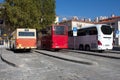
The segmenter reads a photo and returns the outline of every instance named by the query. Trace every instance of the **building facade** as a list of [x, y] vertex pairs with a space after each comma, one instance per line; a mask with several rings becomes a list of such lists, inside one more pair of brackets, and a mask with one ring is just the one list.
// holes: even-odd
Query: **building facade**
[[81, 27], [93, 25], [94, 23], [88, 21], [84, 21], [75, 19], [70, 19], [72, 20], [64, 20], [61, 22], [59, 23], [62, 24], [69, 26], [68, 27], [68, 31], [73, 30], [73, 27], [77, 27], [77, 29], [80, 29]]

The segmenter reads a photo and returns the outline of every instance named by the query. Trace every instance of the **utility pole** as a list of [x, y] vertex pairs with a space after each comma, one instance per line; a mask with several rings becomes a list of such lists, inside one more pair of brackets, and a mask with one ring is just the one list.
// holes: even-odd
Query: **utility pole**
[[76, 41], [77, 31], [77, 27], [73, 27], [73, 31], [74, 43], [74, 51], [76, 48], [75, 47]]

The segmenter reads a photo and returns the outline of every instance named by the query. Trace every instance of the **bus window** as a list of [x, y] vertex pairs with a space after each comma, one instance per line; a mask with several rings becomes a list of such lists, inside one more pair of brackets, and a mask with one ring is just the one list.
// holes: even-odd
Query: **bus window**
[[95, 27], [91, 28], [89, 31], [89, 35], [97, 35], [98, 33], [97, 32], [97, 28]]
[[85, 36], [86, 34], [86, 30], [82, 29], [80, 29], [79, 31], [78, 29], [77, 35], [80, 36]]
[[104, 34], [111, 35], [112, 33], [112, 28], [111, 27], [107, 25], [103, 25], [101, 28], [101, 29], [103, 33]]
[[34, 32], [19, 32], [19, 36], [34, 36], [35, 35]]
[[65, 27], [63, 26], [56, 26], [54, 27], [55, 29], [54, 33], [57, 35], [65, 35]]
[[89, 35], [90, 34], [90, 30], [88, 29], [84, 30], [86, 31], [86, 35]]

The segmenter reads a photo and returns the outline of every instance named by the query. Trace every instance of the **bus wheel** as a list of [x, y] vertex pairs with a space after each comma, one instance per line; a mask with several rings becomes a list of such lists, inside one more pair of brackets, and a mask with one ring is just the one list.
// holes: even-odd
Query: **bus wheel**
[[83, 45], [79, 45], [79, 50], [83, 50]]
[[61, 49], [54, 49], [54, 51], [59, 51]]
[[15, 50], [14, 46], [13, 44], [12, 48], [13, 52]]
[[102, 53], [104, 52], [104, 50], [100, 50], [97, 52]]
[[86, 45], [85, 48], [86, 51], [90, 51], [90, 49], [89, 45]]
[[42, 48], [44, 51], [46, 49], [44, 44]]

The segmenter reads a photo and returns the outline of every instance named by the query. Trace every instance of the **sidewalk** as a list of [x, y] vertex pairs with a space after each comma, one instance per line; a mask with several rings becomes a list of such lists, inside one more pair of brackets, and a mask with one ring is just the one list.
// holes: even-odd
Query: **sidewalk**
[[[75, 57], [62, 54], [60, 54], [56, 52], [53, 53], [53, 52], [42, 50], [34, 50], [34, 51], [39, 53], [42, 54], [52, 57], [64, 60], [73, 62], [82, 64], [91, 65], [97, 65], [97, 63], [96, 62], [85, 59]], [[23, 62], [19, 55], [16, 53], [14, 53], [10, 51], [6, 52], [8, 53], [2, 53], [1, 55], [1, 59], [7, 63], [15, 67], [23, 67], [25, 63], [26, 62]]]

